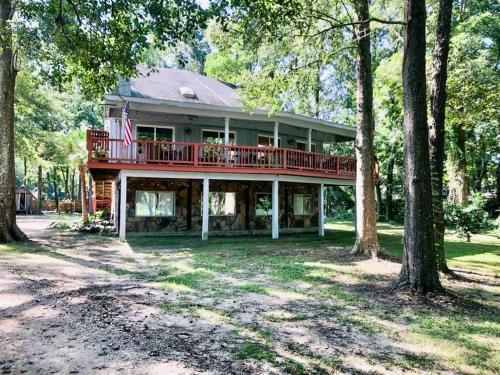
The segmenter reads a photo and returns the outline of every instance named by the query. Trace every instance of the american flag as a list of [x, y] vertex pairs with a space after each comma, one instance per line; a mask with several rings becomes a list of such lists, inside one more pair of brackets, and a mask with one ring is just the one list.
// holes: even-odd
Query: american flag
[[129, 102], [127, 102], [124, 108], [123, 113], [124, 123], [125, 121], [124, 145], [125, 147], [129, 146], [132, 142], [132, 126], [131, 122], [129, 106]]

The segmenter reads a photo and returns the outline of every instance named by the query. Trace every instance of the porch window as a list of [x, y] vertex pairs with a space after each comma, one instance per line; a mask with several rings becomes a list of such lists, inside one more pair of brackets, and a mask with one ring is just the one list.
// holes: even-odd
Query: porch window
[[149, 141], [174, 142], [174, 129], [170, 127], [149, 126], [143, 125], [137, 125], [137, 140]]
[[294, 194], [294, 215], [298, 216], [303, 215], [311, 215], [313, 210], [313, 202], [312, 195], [310, 194]]
[[[258, 138], [258, 147], [270, 147], [274, 146], [274, 137], [269, 135], [259, 135]], [[282, 139], [278, 138], [278, 147], [281, 147], [281, 140]]]
[[[225, 132], [222, 130], [202, 130], [202, 143], [217, 144], [224, 144], [225, 136]], [[230, 131], [229, 134], [229, 144], [231, 145], [235, 145], [236, 143], [235, 139], [236, 139], [234, 131]]]
[[175, 192], [171, 191], [136, 191], [136, 217], [166, 217], [175, 215]]
[[257, 193], [256, 196], [256, 216], [271, 216], [272, 214], [272, 194], [270, 193]]
[[209, 192], [209, 216], [234, 216], [236, 211], [236, 192]]
[[[296, 149], [299, 150], [306, 151], [307, 149], [307, 142], [303, 141], [296, 141]], [[315, 143], [311, 143], [311, 152], [316, 152], [316, 145]]]

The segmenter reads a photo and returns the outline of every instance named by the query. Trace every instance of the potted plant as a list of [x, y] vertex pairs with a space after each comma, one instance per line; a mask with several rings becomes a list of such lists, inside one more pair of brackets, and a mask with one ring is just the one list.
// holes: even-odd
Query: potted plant
[[109, 155], [109, 151], [101, 148], [98, 148], [94, 150], [92, 154], [93, 158], [98, 159], [108, 159]]

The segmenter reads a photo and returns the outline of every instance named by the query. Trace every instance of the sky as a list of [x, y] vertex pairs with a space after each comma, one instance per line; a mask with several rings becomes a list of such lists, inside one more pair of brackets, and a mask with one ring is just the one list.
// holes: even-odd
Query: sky
[[209, 6], [210, 2], [210, 0], [197, 0], [201, 7], [206, 8]]

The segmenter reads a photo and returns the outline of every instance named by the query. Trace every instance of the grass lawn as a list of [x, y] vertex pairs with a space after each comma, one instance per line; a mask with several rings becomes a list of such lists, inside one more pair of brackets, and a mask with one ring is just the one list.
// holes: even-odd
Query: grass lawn
[[[459, 240], [450, 233], [446, 238], [447, 258], [451, 267], [464, 278], [459, 280], [442, 278], [443, 285], [454, 295], [419, 298], [403, 293], [389, 293], [386, 288], [398, 273], [399, 264], [383, 260], [373, 260], [350, 256], [349, 249], [355, 240], [352, 222], [335, 222], [327, 225], [327, 235], [323, 239], [311, 234], [282, 236], [277, 242], [265, 237], [210, 238], [205, 242], [195, 238], [147, 236], [130, 238], [127, 245], [134, 253], [125, 255], [114, 254], [112, 260], [99, 258], [92, 252], [101, 265], [99, 269], [122, 280], [140, 283], [161, 296], [152, 305], [157, 312], [156, 323], [163, 319], [199, 337], [191, 342], [191, 350], [195, 352], [209, 342], [211, 356], [224, 358], [236, 366], [236, 373], [328, 374], [337, 372], [358, 373], [447, 373], [494, 374], [500, 372], [499, 342], [500, 334], [499, 294], [500, 240], [492, 235], [474, 235], [470, 244]], [[387, 252], [397, 256], [402, 252], [402, 226], [382, 223], [379, 227], [380, 242]], [[15, 255], [34, 250], [18, 245], [0, 247], [0, 262], [15, 262]], [[54, 248], [46, 250], [47, 256], [66, 259], [69, 251]], [[210, 369], [217, 371], [213, 364]]]

